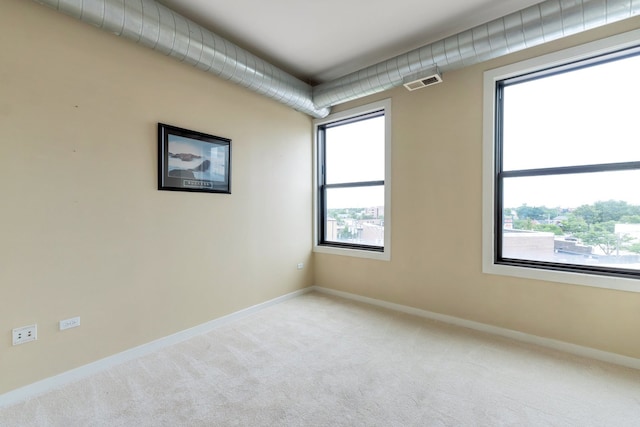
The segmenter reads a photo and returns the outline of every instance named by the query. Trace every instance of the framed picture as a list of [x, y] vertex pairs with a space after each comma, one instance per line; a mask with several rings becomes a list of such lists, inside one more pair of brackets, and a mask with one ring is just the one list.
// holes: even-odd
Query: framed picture
[[159, 159], [158, 190], [221, 193], [231, 194], [230, 182], [231, 156], [231, 139], [219, 137], [164, 124], [158, 122], [158, 147]]

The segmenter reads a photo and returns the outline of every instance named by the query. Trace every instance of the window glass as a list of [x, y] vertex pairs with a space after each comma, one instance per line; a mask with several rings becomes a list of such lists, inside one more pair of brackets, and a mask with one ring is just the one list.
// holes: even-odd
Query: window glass
[[513, 170], [635, 161], [640, 161], [640, 142], [638, 128], [638, 110], [635, 106], [640, 96], [640, 57], [636, 55], [587, 67], [577, 68], [570, 71], [513, 84], [507, 84], [504, 89], [503, 170]]
[[552, 176], [538, 176], [505, 178], [503, 191], [504, 205], [503, 213], [502, 258], [542, 261], [556, 263], [586, 265], [606, 268], [610, 267], [640, 270], [640, 191], [630, 191], [630, 183], [640, 182], [640, 169], [630, 171], [601, 172]]
[[640, 275], [640, 140], [636, 109], [632, 105], [640, 96], [640, 55], [632, 49], [540, 71], [532, 74], [512, 77], [497, 82], [496, 113], [500, 119], [496, 130], [495, 201], [497, 221], [495, 262], [521, 266], [631, 277]]
[[325, 235], [327, 241], [379, 246], [384, 246], [384, 186], [369, 186], [365, 187], [327, 189], [327, 205]]
[[384, 146], [385, 142], [384, 125], [384, 115], [359, 121], [326, 128], [326, 184], [361, 182], [367, 181], [384, 180], [385, 170]]

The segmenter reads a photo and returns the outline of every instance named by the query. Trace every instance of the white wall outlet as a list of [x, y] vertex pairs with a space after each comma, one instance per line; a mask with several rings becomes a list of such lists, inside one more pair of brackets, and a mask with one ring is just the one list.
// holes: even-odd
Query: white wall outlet
[[13, 341], [12, 340], [13, 346], [37, 340], [37, 325], [36, 324], [13, 329], [12, 331]]
[[59, 321], [59, 330], [64, 330], [80, 326], [80, 318], [79, 316], [77, 317], [71, 318]]
[[297, 269], [300, 270], [302, 270], [304, 267], [304, 263], [298, 263], [297, 265]]

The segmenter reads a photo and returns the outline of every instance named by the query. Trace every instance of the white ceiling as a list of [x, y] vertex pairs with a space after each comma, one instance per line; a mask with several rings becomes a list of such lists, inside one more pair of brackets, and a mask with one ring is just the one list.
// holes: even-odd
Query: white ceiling
[[273, 64], [312, 84], [328, 81], [510, 13], [540, 2], [539, 0], [289, 0], [158, 0], [159, 2]]

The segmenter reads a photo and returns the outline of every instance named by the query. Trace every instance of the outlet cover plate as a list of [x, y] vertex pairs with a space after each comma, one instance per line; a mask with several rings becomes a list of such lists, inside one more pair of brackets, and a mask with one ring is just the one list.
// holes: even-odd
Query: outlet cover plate
[[37, 325], [36, 324], [13, 329], [12, 332], [13, 342], [12, 340], [13, 346], [37, 340]]

